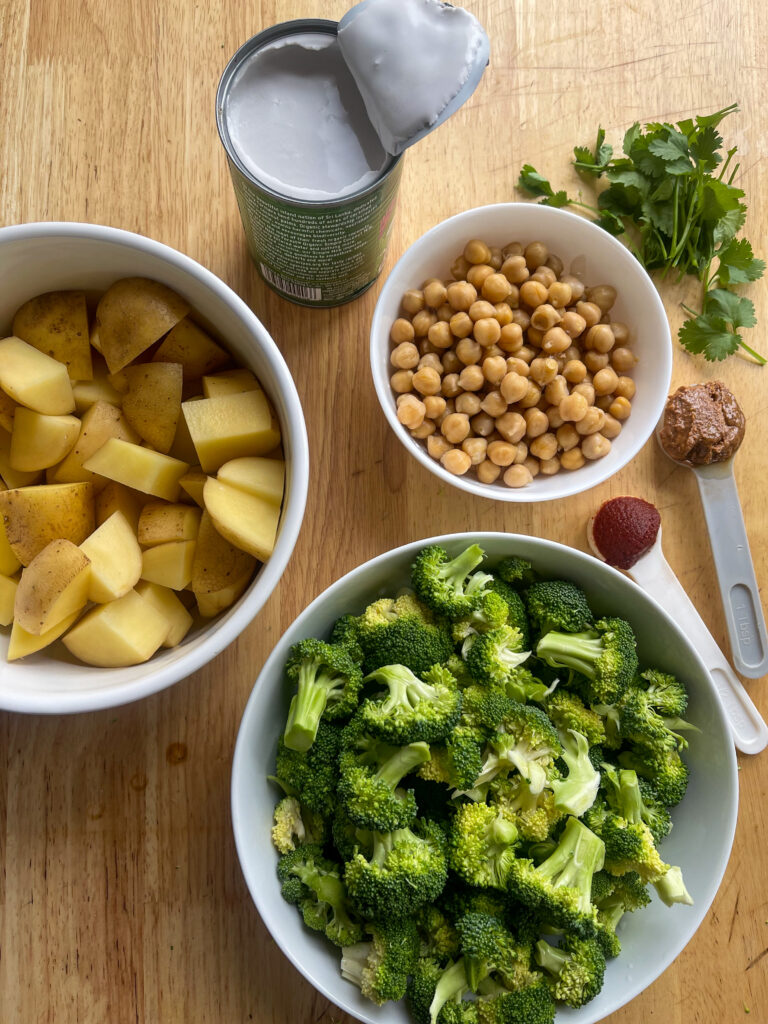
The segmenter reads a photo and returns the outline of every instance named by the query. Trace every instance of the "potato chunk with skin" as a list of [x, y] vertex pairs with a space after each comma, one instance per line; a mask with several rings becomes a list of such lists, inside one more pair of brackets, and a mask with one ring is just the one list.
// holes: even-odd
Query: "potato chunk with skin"
[[86, 381], [91, 379], [92, 367], [87, 305], [85, 292], [72, 290], [50, 292], [36, 296], [22, 305], [15, 314], [12, 327], [13, 334], [67, 366], [72, 381]]
[[133, 589], [122, 597], [92, 609], [63, 637], [63, 643], [72, 654], [87, 664], [103, 667], [121, 667], [139, 664], [148, 660], [160, 647], [168, 633], [169, 621]]
[[142, 560], [141, 578], [175, 590], [183, 590], [192, 580], [192, 571], [195, 548], [195, 540], [190, 541], [174, 541], [153, 546], [143, 551]]
[[254, 557], [234, 546], [217, 531], [208, 512], [203, 511], [193, 563], [192, 577], [190, 586], [197, 600], [200, 614], [207, 618], [227, 608], [242, 594], [253, 576], [257, 563]]
[[84, 463], [84, 468], [107, 478], [117, 481], [142, 492], [174, 502], [178, 495], [179, 481], [189, 468], [188, 464], [158, 452], [112, 437]]
[[274, 548], [280, 515], [280, 507], [271, 502], [210, 477], [204, 486], [204, 503], [216, 529], [230, 542], [262, 561], [266, 561], [271, 555]]
[[50, 541], [61, 538], [71, 541], [75, 545], [81, 544], [94, 528], [94, 513], [93, 490], [90, 482], [49, 485], [36, 485], [0, 491], [0, 513], [3, 517], [9, 545], [21, 564], [26, 566]]
[[78, 438], [69, 454], [59, 463], [48, 471], [47, 478], [49, 482], [58, 483], [89, 481], [97, 488], [103, 487], [105, 481], [85, 468], [83, 464], [111, 438], [115, 437], [125, 441], [138, 442], [139, 438], [127, 422], [120, 409], [106, 402], [98, 400], [83, 415]]
[[14, 469], [10, 464], [11, 435], [0, 427], [0, 475], [6, 486], [12, 488], [29, 486], [38, 482], [42, 475], [40, 471], [26, 472]]
[[231, 394], [255, 390], [262, 390], [261, 386], [253, 373], [244, 367], [226, 371], [213, 375], [206, 375], [202, 377], [202, 384], [204, 397], [209, 398], [225, 394]]
[[79, 548], [66, 539], [54, 539], [42, 549], [22, 572], [15, 598], [14, 619], [26, 632], [39, 636], [53, 629], [64, 620], [83, 609], [87, 603], [90, 578], [90, 558]]
[[138, 522], [142, 507], [146, 501], [146, 496], [141, 493], [110, 479], [97, 494], [95, 500], [95, 512], [96, 522], [99, 526], [103, 523], [115, 512], [121, 512], [129, 523], [134, 533], [138, 531]]
[[10, 465], [16, 470], [24, 472], [35, 472], [51, 467], [63, 459], [73, 447], [80, 433], [80, 420], [73, 415], [49, 416], [38, 413], [23, 406], [19, 406], [15, 414], [9, 456]]
[[65, 365], [18, 338], [10, 337], [0, 341], [0, 387], [17, 402], [43, 414], [61, 415], [70, 413], [76, 409], [70, 379]]
[[142, 566], [142, 553], [136, 536], [127, 518], [120, 511], [116, 511], [80, 544], [80, 549], [91, 561], [91, 571], [88, 590], [88, 599], [99, 604], [120, 598], [135, 586], [140, 577]]
[[156, 351], [153, 358], [153, 362], [163, 362], [180, 363], [183, 368], [184, 380], [195, 380], [231, 362], [229, 354], [220, 346], [201, 328], [187, 317], [179, 322], [168, 334]]
[[280, 441], [279, 427], [266, 397], [262, 391], [250, 391], [206, 399], [184, 402], [182, 408], [202, 469], [208, 473], [214, 472], [225, 462], [237, 457], [263, 455], [275, 448]]
[[165, 285], [150, 279], [135, 277], [118, 280], [105, 292], [98, 304], [95, 322], [100, 348], [111, 373], [115, 373], [130, 363], [176, 325], [189, 311], [189, 306], [182, 298]]
[[256, 495], [280, 507], [283, 498], [285, 475], [285, 464], [283, 460], [260, 457], [244, 457], [227, 462], [221, 466], [217, 474], [217, 479], [232, 486]]
[[121, 372], [125, 375], [127, 386], [122, 402], [124, 416], [133, 429], [147, 442], [158, 451], [168, 453], [174, 441], [181, 412], [182, 386], [182, 368], [179, 363], [162, 363], [131, 364]]
[[0, 574], [0, 625], [7, 626], [12, 623], [14, 616], [14, 607], [16, 591], [18, 587], [18, 581], [13, 579], [8, 576]]
[[174, 541], [195, 540], [198, 532], [201, 515], [200, 509], [194, 506], [175, 503], [147, 502], [140, 513], [137, 532], [139, 544], [146, 547]]
[[0, 389], [0, 426], [10, 434], [13, 428], [13, 421], [16, 409], [20, 406], [10, 396]]
[[74, 381], [73, 386], [73, 392], [77, 413], [82, 416], [95, 402], [102, 401], [118, 407], [122, 406], [122, 394], [111, 383], [108, 376], [106, 367], [102, 359], [97, 356], [94, 363], [93, 378], [89, 380]]
[[208, 476], [199, 469], [192, 469], [181, 478], [180, 483], [181, 488], [191, 497], [200, 508], [204, 508], [203, 493], [204, 485]]
[[171, 648], [176, 646], [183, 640], [193, 623], [193, 618], [174, 592], [170, 589], [145, 580], [140, 580], [135, 587], [137, 593], [169, 621], [169, 630], [162, 644], [163, 647]]
[[37, 652], [48, 646], [61, 637], [77, 619], [81, 613], [78, 610], [44, 633], [39, 635], [30, 633], [23, 629], [16, 620], [12, 623], [6, 659], [10, 662]]

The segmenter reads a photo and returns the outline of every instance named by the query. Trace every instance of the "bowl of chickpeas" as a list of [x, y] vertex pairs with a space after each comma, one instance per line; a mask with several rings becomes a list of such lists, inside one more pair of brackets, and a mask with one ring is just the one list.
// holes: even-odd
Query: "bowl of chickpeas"
[[648, 275], [624, 245], [589, 220], [566, 211], [530, 203], [508, 203], [470, 209], [439, 224], [411, 245], [390, 273], [378, 299], [371, 326], [371, 366], [376, 392], [385, 415], [403, 445], [422, 465], [448, 483], [479, 496], [508, 501], [541, 501], [563, 498], [601, 484], [633, 458], [649, 439], [662, 413], [671, 378], [672, 342], [664, 306]]

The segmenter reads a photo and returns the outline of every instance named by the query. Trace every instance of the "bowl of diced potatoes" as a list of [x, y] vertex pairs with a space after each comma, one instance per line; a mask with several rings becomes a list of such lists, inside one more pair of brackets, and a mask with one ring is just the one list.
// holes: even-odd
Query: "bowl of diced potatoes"
[[274, 341], [248, 306], [221, 280], [189, 257], [143, 236], [104, 226], [74, 223], [38, 223], [0, 228], [3, 285], [0, 310], [0, 707], [9, 710], [54, 713], [94, 710], [129, 702], [160, 690], [191, 674], [220, 652], [248, 626], [277, 585], [294, 548], [302, 522], [308, 485], [308, 444], [301, 406], [292, 377]]

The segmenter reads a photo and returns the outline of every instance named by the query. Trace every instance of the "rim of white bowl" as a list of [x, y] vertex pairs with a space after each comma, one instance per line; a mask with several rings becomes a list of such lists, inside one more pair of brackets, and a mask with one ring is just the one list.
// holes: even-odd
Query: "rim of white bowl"
[[[417, 540], [382, 553], [353, 568], [320, 593], [293, 621], [282, 636], [295, 629], [320, 605], [330, 600], [346, 587], [352, 577], [369, 570], [393, 557], [414, 554], [427, 545], [442, 545], [465, 541], [482, 544], [489, 538], [503, 538], [513, 547], [516, 541], [524, 541], [538, 547], [563, 551], [596, 568], [597, 572], [621, 578], [630, 591], [643, 596], [672, 627], [709, 689], [714, 707], [722, 729], [731, 736], [721, 700], [704, 663], [684, 633], [655, 599], [624, 574], [588, 553], [561, 543], [533, 536], [492, 531], [465, 531]], [[251, 719], [258, 714], [260, 682], [268, 676], [276, 662], [284, 657], [282, 638], [275, 646], [257, 677], [242, 716], [233, 756], [230, 792], [232, 825], [241, 870], [254, 904], [268, 931], [285, 956], [308, 982], [335, 1005], [367, 1024], [381, 1024], [380, 1018], [363, 1015], [350, 999], [343, 999], [320, 979], [307, 970], [290, 946], [271, 930], [262, 909], [261, 884], [264, 868], [251, 865], [248, 859], [248, 840], [240, 816], [237, 786], [247, 763], [247, 745]], [[624, 993], [607, 1008], [601, 1008], [599, 1017], [578, 1017], [579, 1024], [596, 1024], [628, 1003], [652, 984], [677, 958], [696, 933], [709, 910], [719, 889], [730, 858], [737, 821], [739, 792], [736, 748], [731, 743], [727, 754], [730, 766], [730, 799], [722, 824], [728, 843], [715, 871], [712, 900], [694, 905], [690, 930], [665, 963], [653, 967], [642, 985], [629, 984]], [[556, 1024], [563, 1018], [559, 1008]]]
[[[256, 315], [234, 290], [196, 260], [165, 244], [136, 233], [111, 226], [79, 222], [49, 221], [0, 227], [0, 244], [18, 239], [55, 236], [84, 238], [115, 243], [156, 257], [196, 279], [232, 309], [256, 338], [269, 360], [289, 413], [287, 429], [291, 435], [290, 503], [283, 509], [278, 539], [272, 556], [263, 566], [256, 579], [232, 608], [190, 641], [187, 647], [168, 652], [169, 661], [145, 677], [103, 687], [72, 691], [25, 691], [21, 682], [17, 693], [1, 693], [0, 707], [7, 711], [50, 714], [96, 711], [119, 706], [154, 694], [189, 676], [214, 658], [240, 635], [260, 611], [276, 587], [292, 555], [303, 521], [309, 482], [309, 447], [305, 421], [297, 389], [283, 357], [274, 340]], [[22, 664], [19, 669], [35, 670]]]
[[[572, 212], [531, 202], [511, 202], [474, 207], [456, 214], [440, 222], [414, 241], [405, 251], [389, 273], [376, 302], [370, 329], [370, 363], [374, 386], [380, 406], [395, 435], [408, 452], [425, 468], [444, 482], [484, 499], [518, 503], [527, 503], [557, 500], [592, 489], [614, 475], [636, 456], [651, 436], [662, 414], [670, 387], [673, 361], [672, 342], [667, 315], [659, 293], [645, 270], [626, 247], [614, 237], [587, 219]], [[388, 378], [381, 371], [379, 336], [383, 337], [383, 320], [397, 270], [410, 259], [413, 249], [428, 240], [439, 240], [441, 235], [450, 233], [455, 223], [483, 211], [496, 210], [500, 216], [522, 208], [535, 208], [544, 219], [558, 220], [565, 218], [583, 225], [586, 231], [599, 233], [602, 243], [613, 248], [618, 262], [630, 266], [647, 280], [649, 301], [665, 326], [667, 344], [660, 347], [665, 386], [659, 390], [650, 428], [645, 434], [639, 433], [621, 456], [610, 462], [613, 452], [600, 461], [607, 471], [589, 484], [582, 483], [579, 470], [556, 477], [563, 482], [555, 494], [546, 494], [537, 489], [535, 480], [527, 487], [513, 488], [484, 484], [470, 477], [451, 474], [430, 456], [423, 445], [411, 437], [397, 419], [396, 408]]]

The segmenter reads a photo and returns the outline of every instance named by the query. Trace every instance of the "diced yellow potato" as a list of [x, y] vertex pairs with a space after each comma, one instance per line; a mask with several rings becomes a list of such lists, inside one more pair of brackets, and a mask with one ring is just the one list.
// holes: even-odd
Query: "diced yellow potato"
[[85, 293], [81, 291], [57, 291], [39, 295], [26, 302], [15, 314], [12, 327], [13, 334], [67, 366], [70, 379], [74, 381], [88, 381], [92, 375], [92, 369], [87, 306]]
[[6, 575], [0, 575], [0, 625], [7, 626], [13, 622], [15, 597], [18, 585], [18, 581]]
[[170, 589], [145, 580], [140, 580], [135, 587], [137, 593], [169, 621], [169, 630], [161, 646], [169, 648], [175, 647], [183, 640], [193, 623], [193, 618], [174, 592]]
[[20, 405], [15, 414], [11, 439], [9, 459], [12, 469], [23, 472], [36, 472], [51, 467], [63, 459], [73, 447], [80, 433], [80, 419], [71, 415], [53, 416], [41, 414]]
[[139, 664], [148, 660], [159, 648], [167, 635], [169, 626], [167, 619], [157, 612], [157, 608], [140, 596], [134, 589], [120, 598], [92, 609], [63, 637], [63, 642], [71, 654], [87, 664], [103, 667], [121, 667]]
[[193, 563], [191, 588], [196, 597], [200, 614], [206, 617], [213, 616], [233, 603], [243, 592], [253, 576], [257, 563], [255, 558], [230, 543], [216, 529], [209, 514], [203, 511]]
[[85, 381], [77, 381], [73, 383], [73, 392], [77, 413], [81, 415], [94, 404], [98, 401], [105, 402], [117, 407], [122, 405], [122, 395], [112, 384], [109, 379], [106, 366], [101, 358], [96, 356], [93, 369], [93, 379]]
[[0, 389], [0, 427], [9, 433], [12, 433], [14, 414], [19, 405], [10, 396]]
[[90, 559], [79, 547], [64, 539], [55, 539], [45, 546], [32, 560], [22, 572], [16, 594], [14, 608], [14, 619], [26, 632], [39, 636], [48, 632], [63, 621], [84, 608], [88, 600], [90, 573]]
[[91, 565], [88, 599], [99, 604], [120, 598], [135, 586], [140, 577], [142, 568], [142, 553], [135, 533], [126, 517], [120, 511], [116, 511], [81, 543], [80, 550], [89, 558]]
[[225, 462], [237, 457], [262, 455], [274, 448], [280, 441], [279, 427], [266, 397], [262, 391], [250, 391], [195, 401], [184, 402], [182, 408], [202, 469], [208, 473], [214, 472]]
[[148, 547], [173, 541], [196, 540], [201, 516], [201, 510], [194, 506], [175, 503], [149, 502], [143, 506], [139, 519], [137, 532], [139, 545]]
[[219, 533], [233, 544], [262, 561], [267, 561], [274, 548], [280, 515], [280, 507], [260, 497], [209, 477], [204, 488], [205, 507]]
[[202, 508], [204, 507], [203, 496], [203, 490], [207, 475], [199, 469], [192, 469], [181, 478], [180, 483], [182, 489]]
[[244, 457], [227, 462], [221, 466], [217, 474], [217, 479], [232, 486], [256, 495], [278, 506], [282, 503], [285, 478], [285, 464], [283, 460], [260, 457]]
[[43, 414], [54, 415], [68, 414], [76, 409], [70, 379], [65, 365], [19, 338], [9, 337], [0, 342], [0, 387], [17, 402]]
[[174, 441], [181, 412], [182, 384], [182, 368], [180, 363], [157, 362], [126, 366], [122, 372], [126, 378], [127, 387], [123, 396], [122, 407], [126, 420], [142, 438], [158, 451], [168, 453]]
[[48, 646], [64, 634], [77, 619], [81, 612], [76, 611], [46, 632], [38, 635], [27, 632], [14, 620], [12, 625], [6, 659], [10, 662], [37, 652]]
[[68, 483], [51, 485], [37, 485], [0, 491], [0, 513], [3, 517], [9, 545], [21, 564], [26, 566], [50, 541], [61, 538], [71, 541], [75, 545], [81, 544], [94, 528], [94, 513], [93, 490], [89, 483]]
[[122, 513], [129, 523], [133, 532], [137, 534], [139, 517], [143, 506], [147, 500], [145, 495], [113, 480], [109, 480], [97, 494], [95, 500], [95, 523], [100, 526], [113, 514], [118, 511]]
[[195, 548], [195, 540], [174, 541], [153, 546], [143, 551], [141, 578], [175, 590], [183, 590], [192, 580], [192, 571]]
[[90, 338], [90, 342], [91, 346], [97, 353], [102, 354], [102, 349], [99, 335], [98, 326], [94, 325], [91, 331]]
[[121, 279], [113, 284], [102, 297], [97, 307], [95, 325], [98, 331], [100, 347], [111, 373], [115, 373], [127, 365], [169, 331], [189, 312], [189, 305], [171, 289], [158, 282], [143, 278], [134, 277]]
[[153, 361], [161, 362], [182, 363], [184, 380], [195, 380], [230, 362], [229, 354], [201, 328], [187, 317], [175, 326], [161, 343], [153, 357]]
[[203, 376], [202, 383], [204, 397], [208, 398], [215, 397], [219, 395], [239, 393], [244, 391], [261, 390], [261, 386], [253, 373], [245, 367], [221, 372], [214, 375]]
[[177, 500], [180, 478], [188, 471], [188, 464], [158, 452], [112, 437], [84, 462], [84, 468], [107, 478], [117, 481], [142, 492], [171, 501]]
[[27, 472], [16, 470], [11, 466], [10, 459], [11, 435], [0, 427], [0, 476], [7, 487], [14, 488], [28, 486], [38, 482], [42, 476], [41, 471]]
[[84, 463], [111, 438], [138, 443], [139, 437], [128, 424], [120, 409], [102, 400], [98, 400], [83, 414], [79, 435], [72, 450], [60, 463], [49, 470], [47, 476], [48, 482], [59, 483], [89, 481], [98, 489], [104, 486], [105, 481], [83, 467]]
[[[12, 576], [20, 568], [21, 564], [10, 545], [8, 539], [3, 516], [0, 513], [0, 574], [7, 576]], [[6, 490], [7, 488], [0, 486], [0, 490]]]

